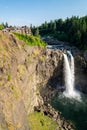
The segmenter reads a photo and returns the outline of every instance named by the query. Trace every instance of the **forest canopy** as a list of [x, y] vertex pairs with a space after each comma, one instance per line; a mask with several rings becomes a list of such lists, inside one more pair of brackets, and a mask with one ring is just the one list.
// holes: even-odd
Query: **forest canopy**
[[46, 22], [46, 21], [38, 27], [33, 26], [33, 28], [31, 25], [31, 28], [33, 35], [38, 35], [38, 34], [42, 36], [51, 36], [58, 39], [58, 40], [62, 41], [66, 41], [70, 43], [70, 45], [72, 45], [76, 46], [81, 49], [87, 49], [87, 16], [82, 17], [80, 18], [76, 16], [72, 16], [71, 18], [67, 18], [64, 20], [62, 19], [58, 19], [53, 21], [51, 20], [50, 22]]

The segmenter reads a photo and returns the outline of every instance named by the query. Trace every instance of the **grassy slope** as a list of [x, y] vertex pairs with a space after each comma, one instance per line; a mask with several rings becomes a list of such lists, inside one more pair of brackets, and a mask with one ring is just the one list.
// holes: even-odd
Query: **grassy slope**
[[34, 112], [36, 113], [33, 113], [29, 115], [29, 119], [31, 130], [55, 130], [57, 125], [57, 123], [50, 118], [46, 116], [44, 116], [44, 114], [40, 112], [41, 113], [37, 112]]
[[34, 46], [46, 46], [46, 43], [42, 41], [39, 37], [32, 36], [31, 34], [31, 36], [17, 33], [14, 33], [19, 39], [24, 41], [27, 45]]

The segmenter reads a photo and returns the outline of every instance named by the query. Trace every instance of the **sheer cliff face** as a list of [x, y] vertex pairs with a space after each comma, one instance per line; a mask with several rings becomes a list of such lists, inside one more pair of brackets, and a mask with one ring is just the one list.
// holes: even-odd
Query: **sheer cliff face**
[[[42, 48], [35, 47], [31, 47], [24, 45], [24, 43], [19, 41], [11, 34], [6, 33], [4, 34], [0, 33], [0, 38], [1, 36], [0, 43], [0, 129], [2, 130], [6, 129], [7, 130], [29, 130], [29, 127], [28, 114], [34, 111], [34, 106], [38, 106], [39, 104], [43, 104], [43, 100], [41, 96], [40, 95], [39, 89], [47, 84], [49, 79], [52, 78], [55, 69], [59, 70], [61, 66], [57, 67], [62, 58], [62, 53], [60, 52], [55, 52], [55, 54], [49, 50], [47, 51], [46, 49]], [[58, 80], [57, 78], [57, 74], [62, 75], [60, 71], [56, 74], [53, 76], [56, 77], [56, 81]]]
[[75, 59], [75, 78], [76, 88], [82, 92], [87, 94], [87, 62], [84, 57], [83, 57], [79, 55], [80, 56], [76, 56]]
[[[28, 114], [34, 111], [34, 106], [38, 106], [39, 104], [43, 104], [43, 100], [41, 96], [41, 94], [45, 93], [46, 92], [44, 88], [50, 86], [56, 88], [63, 85], [63, 56], [61, 51], [48, 50], [45, 48], [31, 47], [24, 45], [23, 41], [20, 41], [13, 36], [12, 34], [7, 34], [9, 33], [4, 34], [0, 33], [0, 130], [5, 130], [3, 129], [10, 130], [30, 130], [29, 125]], [[77, 72], [79, 72], [78, 69]]]
[[36, 88], [36, 85], [38, 81], [37, 79], [36, 72], [36, 65], [38, 60], [37, 60], [36, 56], [39, 55], [39, 51], [38, 51], [37, 47], [33, 48], [32, 47], [30, 48], [26, 46], [25, 47], [23, 46], [24, 44], [16, 39], [11, 35], [7, 34], [4, 34], [0, 33], [1, 38], [0, 41], [0, 130], [5, 130], [3, 129], [10, 130], [16, 130], [14, 129], [21, 130], [29, 130], [29, 127], [28, 114], [33, 111], [33, 107], [38, 105], [38, 102], [40, 102], [40, 100], [38, 92]]

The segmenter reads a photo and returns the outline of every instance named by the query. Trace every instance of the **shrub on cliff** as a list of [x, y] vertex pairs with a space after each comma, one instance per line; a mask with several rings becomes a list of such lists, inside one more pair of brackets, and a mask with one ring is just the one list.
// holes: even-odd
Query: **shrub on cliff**
[[34, 46], [46, 46], [46, 43], [42, 41], [39, 37], [33, 36], [32, 35], [30, 36], [25, 34], [15, 33], [14, 33], [19, 39], [24, 41], [27, 45]]

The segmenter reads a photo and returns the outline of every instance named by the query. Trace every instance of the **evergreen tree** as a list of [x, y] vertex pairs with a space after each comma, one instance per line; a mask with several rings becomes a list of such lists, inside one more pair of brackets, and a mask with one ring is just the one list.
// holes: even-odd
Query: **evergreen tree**
[[53, 30], [55, 33], [56, 29], [56, 22], [54, 22], [53, 25]]
[[36, 27], [35, 36], [39, 37], [40, 36], [39, 33], [39, 29], [37, 28]]
[[45, 20], [44, 28], [47, 29], [48, 29], [48, 25], [46, 21]]
[[48, 24], [45, 20], [45, 24], [44, 22], [39, 28], [36, 28], [36, 27], [32, 29], [33, 34], [37, 36], [39, 35], [39, 34], [43, 36], [46, 35], [50, 35], [58, 39], [58, 40], [67, 41], [71, 44], [77, 46], [81, 48], [85, 48], [83, 47], [87, 46], [87, 16], [81, 18], [74, 16], [70, 17], [72, 18], [68, 18], [63, 21], [62, 19], [58, 19], [53, 21], [51, 20]]
[[8, 27], [8, 23], [6, 21], [5, 26], [6, 27]]

